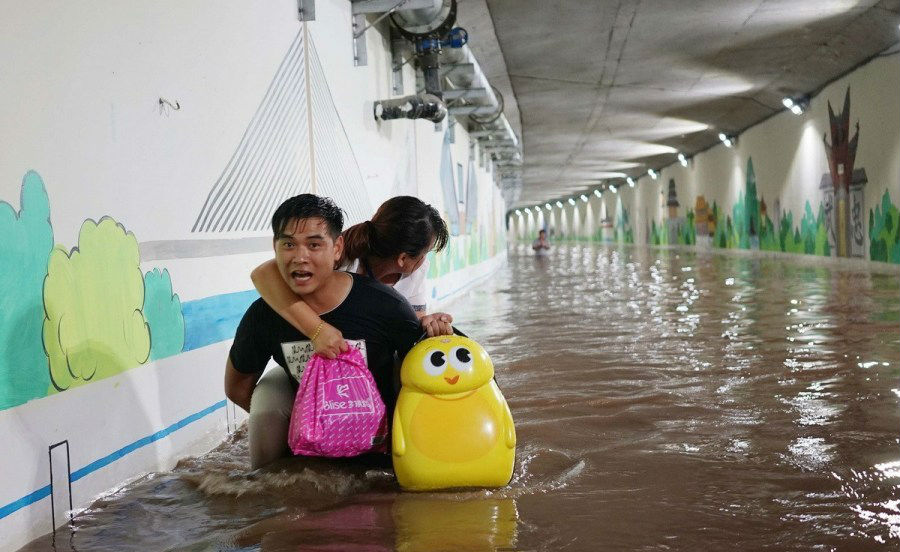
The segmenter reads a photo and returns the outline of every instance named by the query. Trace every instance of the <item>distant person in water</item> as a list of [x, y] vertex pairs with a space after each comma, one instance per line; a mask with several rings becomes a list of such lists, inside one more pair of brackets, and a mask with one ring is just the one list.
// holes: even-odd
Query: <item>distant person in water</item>
[[543, 229], [539, 231], [538, 237], [532, 244], [532, 248], [537, 255], [545, 255], [550, 248], [550, 245], [547, 239], [547, 232]]

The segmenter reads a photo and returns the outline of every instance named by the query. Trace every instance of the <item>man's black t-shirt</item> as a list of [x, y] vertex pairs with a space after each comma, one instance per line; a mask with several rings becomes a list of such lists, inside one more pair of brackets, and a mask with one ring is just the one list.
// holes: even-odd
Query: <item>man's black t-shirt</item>
[[[401, 361], [421, 334], [419, 322], [408, 302], [392, 288], [363, 275], [350, 274], [353, 279], [351, 288], [346, 298], [333, 310], [320, 315], [321, 319], [340, 330], [346, 340], [364, 340], [368, 367], [390, 412], [396, 399], [394, 384], [394, 354]], [[309, 348], [307, 338], [279, 315], [263, 299], [258, 299], [248, 308], [239, 325], [230, 352], [230, 358], [235, 369], [240, 372], [249, 374], [262, 372], [271, 357], [291, 375], [289, 364], [297, 364], [300, 360], [291, 357], [291, 350], [297, 351], [298, 341]], [[290, 356], [285, 358], [286, 350]]]

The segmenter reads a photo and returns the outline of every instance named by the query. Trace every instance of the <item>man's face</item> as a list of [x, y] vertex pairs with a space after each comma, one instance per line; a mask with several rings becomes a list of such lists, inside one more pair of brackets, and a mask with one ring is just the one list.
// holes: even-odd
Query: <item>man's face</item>
[[542, 230], [539, 233], [539, 239], [544, 240], [546, 237], [546, 232]]
[[328, 280], [334, 271], [334, 266], [340, 258], [343, 247], [343, 239], [340, 235], [335, 241], [331, 238], [325, 221], [317, 217], [305, 219], [293, 219], [288, 222], [282, 235], [275, 238], [274, 246], [276, 263], [280, 273], [292, 291], [300, 296], [312, 294]]

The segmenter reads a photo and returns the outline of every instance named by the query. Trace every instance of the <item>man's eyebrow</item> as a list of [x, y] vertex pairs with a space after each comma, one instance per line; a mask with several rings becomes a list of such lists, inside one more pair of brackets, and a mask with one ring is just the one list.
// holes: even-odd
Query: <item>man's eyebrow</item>
[[[307, 236], [301, 236], [300, 238], [311, 240], [323, 240], [325, 239], [324, 235], [318, 234], [315, 234]], [[292, 235], [282, 233], [274, 239], [279, 240], [286, 239], [295, 240], [300, 239]]]

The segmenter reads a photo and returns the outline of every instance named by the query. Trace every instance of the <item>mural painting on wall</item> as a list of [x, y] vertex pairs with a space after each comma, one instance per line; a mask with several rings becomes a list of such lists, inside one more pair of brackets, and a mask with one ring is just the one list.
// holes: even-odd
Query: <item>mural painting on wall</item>
[[[634, 235], [631, 224], [629, 212], [622, 202], [622, 197], [617, 195], [614, 216], [610, 216], [606, 202], [601, 203], [599, 209], [599, 216], [595, 223], [589, 206], [584, 208], [588, 210], [584, 219], [585, 232], [581, 233], [576, 230], [565, 231], [569, 227], [567, 211], [563, 211], [561, 217], [560, 230], [556, 232], [556, 227], [551, 223], [548, 233], [551, 239], [560, 242], [597, 242], [634, 243]], [[579, 220], [577, 206], [573, 212], [573, 218]]]
[[752, 157], [747, 164], [745, 188], [733, 206], [730, 214], [719, 208], [715, 201], [711, 209], [703, 195], [696, 196], [693, 210], [689, 210], [684, 218], [677, 216], [677, 207], [672, 200], [678, 201], [673, 191], [674, 181], [669, 182], [668, 217], [664, 223], [658, 224], [651, 217], [648, 232], [648, 242], [655, 245], [677, 244], [686, 245], [704, 245], [710, 243], [719, 248], [756, 249], [830, 256], [830, 247], [827, 237], [825, 206], [819, 204], [818, 215], [814, 213], [808, 200], [799, 228], [794, 226], [793, 214], [788, 210], [781, 214], [780, 203], [776, 200], [775, 218], [777, 225], [771, 219], [765, 199], [758, 196]]
[[[470, 149], [466, 175], [461, 172], [456, 176], [455, 165], [452, 154], [452, 138], [449, 128], [445, 132], [443, 141], [439, 176], [444, 200], [442, 212], [450, 230], [450, 237], [444, 250], [437, 253], [429, 252], [428, 257], [429, 265], [428, 278], [437, 278], [446, 274], [481, 262], [494, 256], [500, 248], [506, 246], [502, 242], [504, 233], [491, 221], [480, 220], [478, 213], [479, 202], [478, 185], [475, 166], [474, 149]], [[465, 191], [465, 198], [460, 198], [457, 194], [457, 189]], [[466, 182], [458, 182], [464, 177]]]
[[693, 226], [695, 245], [710, 246], [715, 233], [716, 223], [716, 213], [710, 207], [703, 195], [698, 195], [695, 200], [692, 223]]
[[634, 243], [634, 235], [631, 227], [629, 213], [623, 204], [621, 196], [617, 195], [615, 218], [615, 223], [613, 235], [613, 240], [619, 243], [625, 243], [630, 244]]
[[181, 352], [184, 344], [184, 320], [178, 295], [173, 294], [168, 271], [155, 269], [145, 274], [141, 274], [138, 245], [135, 236], [110, 217], [84, 221], [80, 231], [77, 246], [69, 250], [53, 241], [49, 200], [43, 181], [35, 171], [29, 171], [23, 180], [19, 213], [8, 203], [0, 202], [0, 234], [12, 237], [0, 243], [0, 281], [7, 292], [0, 299], [0, 404], [3, 409], [113, 375], [147, 362]]
[[755, 174], [752, 157], [747, 164], [745, 192], [739, 194], [738, 200], [732, 208], [732, 214], [728, 215], [719, 210], [715, 202], [713, 208], [716, 218], [716, 226], [713, 242], [714, 246], [722, 248], [757, 249], [795, 253], [802, 253], [829, 256], [830, 252], [827, 236], [824, 205], [819, 204], [818, 213], [814, 213], [810, 202], [806, 201], [804, 215], [798, 228], [794, 226], [793, 213], [786, 211], [779, 216], [780, 204], [776, 199], [776, 216], [777, 226], [769, 216], [768, 207], [764, 198], [758, 198]]
[[649, 243], [656, 245], [666, 245], [670, 244], [691, 245], [696, 244], [695, 220], [695, 212], [689, 208], [683, 218], [678, 212], [681, 205], [678, 199], [675, 180], [670, 178], [665, 196], [666, 218], [657, 226], [655, 219], [650, 219], [651, 223], [647, 233]]
[[[600, 204], [599, 220], [597, 224], [597, 230], [591, 235], [590, 240], [595, 241], [606, 242], [613, 241], [615, 232], [612, 217], [609, 215], [606, 202]], [[572, 239], [578, 241], [578, 236], [573, 234]]]
[[[859, 139], [859, 124], [852, 138], [850, 130], [850, 96], [848, 87], [845, 97], [843, 110], [836, 116], [829, 102], [828, 106], [831, 140], [829, 144], [827, 132], [823, 139], [828, 159], [828, 171], [821, 178], [822, 199], [815, 210], [807, 199], [798, 226], [793, 212], [782, 208], [780, 198], [775, 198], [772, 213], [763, 196], [758, 196], [753, 160], [748, 157], [745, 186], [729, 213], [714, 202], [710, 207], [703, 195], [696, 196], [693, 211], [689, 210], [683, 219], [678, 216], [679, 203], [676, 194], [674, 180], [670, 180], [666, 199], [667, 217], [660, 222], [647, 215], [647, 242], [654, 245], [665, 245], [670, 243], [708, 245], [720, 248], [755, 249], [826, 256], [844, 256], [865, 257], [865, 212], [864, 189], [868, 181], [865, 170], [854, 166]], [[900, 263], [900, 213], [886, 188], [879, 206], [868, 211], [869, 260]]]
[[900, 263], [900, 211], [892, 202], [889, 193], [886, 189], [882, 197], [881, 205], [869, 211], [870, 260], [895, 263]]
[[850, 90], [848, 86], [845, 96], [843, 109], [836, 117], [829, 100], [827, 107], [832, 141], [829, 145], [827, 133], [822, 137], [828, 160], [828, 172], [822, 175], [820, 187], [824, 195], [824, 202], [826, 227], [830, 248], [840, 257], [865, 257], [864, 217], [865, 209], [863, 189], [868, 180], [864, 169], [854, 167], [859, 136], [859, 124], [857, 120], [855, 136], [850, 137]]

